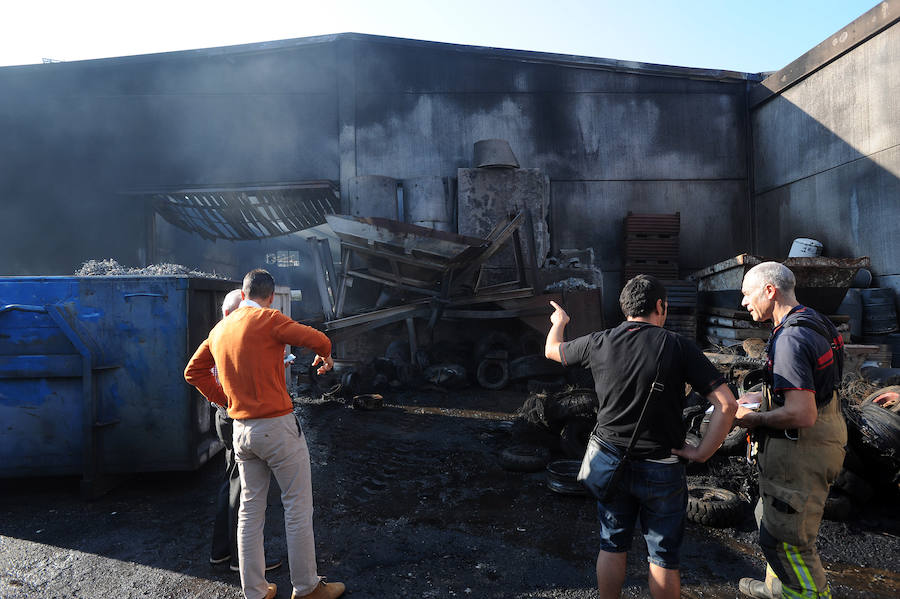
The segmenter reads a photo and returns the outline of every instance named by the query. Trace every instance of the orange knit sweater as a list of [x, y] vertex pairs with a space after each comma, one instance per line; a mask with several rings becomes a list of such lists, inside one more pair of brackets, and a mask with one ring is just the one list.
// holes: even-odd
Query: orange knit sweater
[[[246, 306], [234, 311], [216, 325], [191, 358], [184, 372], [185, 380], [195, 387], [210, 401], [227, 407], [229, 416], [238, 419], [278, 417], [292, 412], [293, 406], [286, 389], [283, 357], [285, 344], [307, 347], [322, 356], [330, 356], [331, 343], [327, 336], [318, 330], [296, 322], [277, 310]], [[217, 369], [220, 386], [211, 370], [214, 365]]]

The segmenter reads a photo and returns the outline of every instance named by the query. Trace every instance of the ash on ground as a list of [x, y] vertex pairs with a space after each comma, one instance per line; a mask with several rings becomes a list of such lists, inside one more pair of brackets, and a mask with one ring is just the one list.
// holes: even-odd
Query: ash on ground
[[181, 265], [169, 263], [150, 265], [141, 268], [127, 267], [120, 265], [115, 259], [107, 259], [103, 260], [88, 260], [74, 274], [79, 277], [100, 276], [186, 276], [226, 280], [230, 277], [200, 271]]
[[[359, 410], [334, 399], [299, 396], [294, 401], [311, 456], [318, 572], [348, 584], [348, 598], [365, 599], [392, 597], [447, 599], [596, 599], [594, 571], [599, 539], [596, 502], [587, 497], [559, 494], [548, 488], [546, 472], [507, 472], [498, 459], [512, 440], [511, 424], [527, 396], [521, 389], [488, 391], [472, 387], [450, 391], [386, 391], [381, 409]], [[78, 478], [0, 481], [0, 598], [13, 599], [40, 597], [77, 597], [85, 599], [164, 597], [209, 597], [241, 599], [240, 578], [225, 565], [210, 565], [209, 555], [217, 492], [225, 477], [224, 460], [219, 453], [196, 472], [147, 473], [128, 477], [99, 499], [85, 503], [78, 498]], [[824, 521], [818, 545], [836, 597], [847, 599], [892, 599], [900, 595], [900, 558], [897, 551], [898, 526], [893, 495], [876, 494], [840, 522]], [[749, 504], [745, 518], [733, 527], [712, 528], [688, 521], [682, 553], [682, 596], [691, 599], [735, 599], [740, 577], [761, 577], [765, 566]], [[740, 491], [750, 475], [740, 456], [725, 456], [688, 474], [693, 479]], [[628, 556], [623, 598], [648, 597], [646, 548], [638, 534]], [[284, 518], [275, 483], [271, 484], [265, 531], [267, 555], [285, 559]], [[266, 574], [284, 597], [290, 596], [290, 570], [285, 566]], [[564, 457], [560, 447], [552, 457]]]

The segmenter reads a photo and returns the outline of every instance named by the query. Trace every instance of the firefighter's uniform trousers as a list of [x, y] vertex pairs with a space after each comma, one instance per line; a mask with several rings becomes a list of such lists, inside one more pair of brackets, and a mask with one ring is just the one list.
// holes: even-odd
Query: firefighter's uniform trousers
[[[797, 598], [830, 598], [831, 594], [816, 547], [816, 540], [829, 490], [842, 468], [848, 432], [840, 408], [840, 402], [836, 393], [830, 402], [818, 410], [816, 422], [812, 427], [799, 429], [794, 434], [774, 430], [760, 436], [758, 456], [760, 501], [757, 510], [760, 532], [760, 544], [768, 563], [766, 582], [774, 597]], [[771, 394], [767, 393], [761, 409], [771, 409]]]

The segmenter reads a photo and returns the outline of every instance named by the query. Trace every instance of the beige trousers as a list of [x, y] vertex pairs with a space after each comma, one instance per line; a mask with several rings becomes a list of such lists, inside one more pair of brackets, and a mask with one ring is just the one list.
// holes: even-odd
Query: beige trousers
[[261, 599], [267, 594], [263, 534], [270, 478], [273, 473], [280, 487], [284, 512], [285, 530], [292, 587], [299, 596], [313, 591], [319, 580], [317, 573], [312, 519], [313, 511], [309, 453], [305, 437], [300, 433], [297, 420], [292, 413], [281, 417], [256, 419], [234, 420], [233, 438], [235, 457], [239, 470], [242, 488], [237, 530], [240, 577], [245, 599]]

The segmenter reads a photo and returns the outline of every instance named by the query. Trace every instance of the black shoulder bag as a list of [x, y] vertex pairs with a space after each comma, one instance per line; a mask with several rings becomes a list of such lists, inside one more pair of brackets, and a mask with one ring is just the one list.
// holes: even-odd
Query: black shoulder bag
[[[628, 446], [621, 455], [609, 451], [610, 447], [603, 448], [593, 437], [589, 443], [578, 474], [577, 478], [601, 503], [605, 503], [611, 496], [614, 489], [618, 487], [643, 423], [649, 403], [666, 388], [662, 382], [662, 373], [668, 369], [663, 367], [663, 359], [668, 336], [666, 334], [657, 357], [657, 368], [656, 375], [646, 399]], [[607, 462], [617, 461], [613, 468], [608, 463], [603, 469], [592, 469], [591, 465], [602, 451], [605, 455], [601, 457]]]

